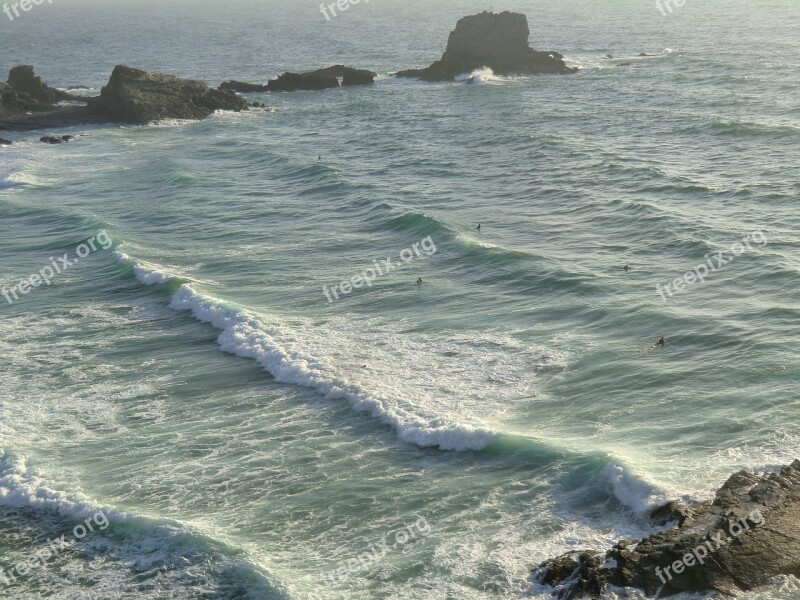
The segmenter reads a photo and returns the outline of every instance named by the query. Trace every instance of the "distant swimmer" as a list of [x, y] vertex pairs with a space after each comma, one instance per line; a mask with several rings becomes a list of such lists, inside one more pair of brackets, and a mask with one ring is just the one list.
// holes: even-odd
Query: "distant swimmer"
[[479, 233], [481, 230], [481, 224], [479, 223], [476, 228], [476, 229]]
[[423, 283], [423, 281], [421, 277], [418, 277], [418, 278], [416, 282], [418, 286], [419, 285]]
[[630, 270], [630, 266], [627, 264], [622, 268], [626, 271], [629, 271]]
[[665, 346], [668, 343], [663, 335], [657, 343], [657, 345]]
[[321, 153], [318, 158], [318, 160], [321, 160]]

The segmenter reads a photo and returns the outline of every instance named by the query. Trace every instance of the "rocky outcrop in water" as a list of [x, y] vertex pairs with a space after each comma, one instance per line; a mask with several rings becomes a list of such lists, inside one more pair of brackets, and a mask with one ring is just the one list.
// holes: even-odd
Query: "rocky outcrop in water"
[[673, 503], [655, 510], [651, 516], [658, 523], [676, 521], [675, 527], [637, 541], [621, 541], [608, 552], [572, 552], [544, 563], [535, 570], [534, 578], [540, 583], [553, 586], [553, 595], [563, 600], [589, 596], [597, 599], [608, 586], [635, 588], [661, 598], [683, 592], [704, 593], [713, 591], [728, 595], [762, 586], [778, 575], [800, 576], [800, 461], [796, 461], [776, 474], [757, 475], [743, 471], [732, 475], [717, 493], [714, 501], [687, 506]]
[[0, 82], [0, 120], [30, 113], [37, 113], [56, 110], [55, 103], [64, 100], [77, 99], [66, 93], [48, 86], [42, 82], [41, 78], [35, 75], [33, 67], [24, 65], [11, 68], [7, 82]]
[[497, 74], [571, 73], [577, 70], [566, 65], [560, 53], [535, 51], [528, 46], [529, 31], [527, 17], [523, 14], [508, 12], [498, 13], [484, 12], [459, 19], [454, 31], [450, 34], [446, 50], [441, 59], [425, 69], [412, 69], [395, 73], [399, 77], [411, 77], [429, 81], [452, 81], [455, 76], [468, 73], [484, 67], [489, 67]]
[[12, 141], [4, 139], [5, 138], [0, 138], [0, 146], [7, 146], [12, 144]]
[[36, 101], [45, 104], [51, 105], [57, 102], [67, 100], [74, 100], [78, 99], [70, 94], [51, 87], [43, 83], [41, 77], [35, 75], [33, 66], [25, 65], [21, 65], [12, 68], [9, 73], [7, 83], [16, 92], [26, 94]]
[[275, 92], [312, 91], [320, 90], [339, 87], [338, 79], [334, 77], [297, 73], [286, 72], [277, 78], [269, 81], [267, 87], [268, 91]]
[[59, 137], [57, 136], [44, 136], [40, 138], [40, 142], [51, 144], [58, 144], [65, 143], [73, 139], [73, 136], [69, 135], [64, 135]]
[[313, 71], [308, 74], [324, 77], [331, 77], [342, 78], [342, 86], [366, 85], [373, 84], [377, 73], [363, 69], [357, 69], [341, 65], [333, 65], [333, 66]]
[[114, 122], [147, 123], [157, 120], [170, 118], [183, 119], [204, 119], [217, 110], [227, 110], [240, 111], [247, 109], [249, 105], [246, 101], [236, 96], [233, 92], [211, 88], [202, 81], [183, 79], [170, 75], [150, 72], [121, 65], [117, 65], [114, 70], [106, 86], [102, 88], [100, 96], [89, 100], [89, 110]]
[[221, 83], [218, 89], [232, 92], [245, 93], [263, 92], [268, 90], [268, 86], [263, 84], [255, 84], [237, 81], [235, 79]]
[[371, 71], [339, 65], [334, 65], [330, 67], [302, 73], [285, 72], [276, 79], [270, 81], [267, 86], [267, 91], [284, 91], [288, 92], [306, 90], [306, 91], [327, 89], [339, 87], [339, 78], [343, 79], [341, 85], [348, 86], [373, 84], [377, 74]]

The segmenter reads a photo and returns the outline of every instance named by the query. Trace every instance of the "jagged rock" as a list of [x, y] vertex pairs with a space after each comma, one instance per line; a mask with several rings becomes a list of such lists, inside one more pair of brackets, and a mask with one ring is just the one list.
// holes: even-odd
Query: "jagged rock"
[[267, 85], [259, 84], [254, 84], [232, 80], [231, 81], [227, 81], [220, 84], [219, 89], [233, 92], [245, 93], [260, 92], [267, 91]]
[[233, 92], [210, 88], [202, 81], [183, 79], [170, 75], [144, 71], [118, 64], [114, 70], [107, 85], [103, 87], [99, 97], [90, 99], [88, 105], [90, 110], [114, 122], [148, 123], [156, 120], [169, 118], [188, 119], [203, 119], [217, 110], [245, 110], [248, 106], [246, 101], [236, 96]]
[[267, 87], [268, 91], [283, 91], [288, 92], [306, 90], [319, 90], [339, 87], [339, 80], [335, 77], [312, 74], [302, 74], [287, 72], [274, 79], [269, 81]]
[[55, 136], [44, 136], [40, 138], [40, 142], [51, 144], [56, 144], [65, 143], [74, 138], [74, 136], [68, 135], [64, 135], [59, 137]]
[[14, 89], [6, 82], [0, 82], [0, 118], [4, 118], [19, 115], [23, 115], [29, 112], [41, 112], [55, 109], [54, 105], [36, 100], [27, 93], [18, 91]]
[[588, 552], [569, 553], [539, 565], [533, 577], [540, 583], [553, 586], [553, 595], [563, 600], [587, 596], [597, 598], [608, 586], [636, 588], [661, 598], [683, 592], [696, 593], [716, 592], [728, 595], [762, 586], [778, 575], [800, 575], [800, 461], [796, 461], [779, 472], [760, 476], [742, 471], [733, 475], [718, 491], [714, 500], [689, 506], [673, 503], [657, 509], [651, 515], [656, 522], [678, 521], [671, 529], [652, 535], [637, 542], [621, 541], [606, 553]]
[[488, 66], [497, 74], [571, 73], [578, 69], [567, 67], [560, 53], [535, 51], [528, 46], [529, 30], [526, 15], [506, 11], [498, 14], [487, 12], [465, 17], [459, 20], [454, 31], [450, 34], [446, 50], [441, 59], [425, 69], [414, 69], [398, 72], [395, 76], [417, 78], [427, 81], [452, 81], [455, 76]]
[[35, 75], [33, 66], [27, 65], [21, 65], [12, 68], [9, 73], [7, 83], [14, 91], [26, 94], [38, 102], [46, 104], [53, 104], [59, 101], [75, 99], [72, 95], [46, 85], [42, 81], [41, 77]]
[[0, 138], [0, 146], [7, 146], [12, 144], [12, 141], [4, 139], [5, 138]]
[[333, 65], [333, 66], [305, 73], [307, 75], [313, 75], [323, 77], [331, 77], [342, 78], [342, 86], [362, 85], [366, 85], [374, 83], [374, 78], [378, 75], [374, 72], [363, 69], [357, 69], [341, 65]]

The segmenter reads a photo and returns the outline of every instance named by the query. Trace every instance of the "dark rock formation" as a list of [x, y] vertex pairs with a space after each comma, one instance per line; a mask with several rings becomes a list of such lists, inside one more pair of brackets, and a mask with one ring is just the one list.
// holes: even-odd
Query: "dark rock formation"
[[259, 84], [254, 84], [232, 80], [221, 83], [218, 89], [232, 92], [247, 93], [268, 91], [267, 85]]
[[287, 72], [275, 79], [269, 81], [267, 87], [268, 91], [281, 91], [288, 92], [306, 90], [320, 90], [339, 87], [339, 83], [338, 78], [334, 77], [311, 74], [302, 74]]
[[333, 65], [333, 66], [313, 71], [305, 74], [326, 77], [331, 77], [342, 78], [342, 86], [364, 85], [373, 84], [377, 73], [367, 70], [354, 68], [341, 65]]
[[83, 85], [72, 85], [67, 88], [68, 91], [79, 90], [87, 90], [91, 89], [87, 86]]
[[66, 100], [74, 100], [76, 98], [66, 92], [61, 91], [46, 85], [42, 81], [41, 77], [35, 75], [33, 67], [28, 65], [15, 66], [10, 70], [7, 82], [12, 89], [17, 92], [26, 94], [36, 101], [45, 104], [53, 104], [59, 101]]
[[395, 76], [417, 78], [427, 81], [452, 81], [455, 76], [488, 66], [497, 74], [571, 73], [577, 70], [566, 66], [562, 55], [556, 52], [542, 52], [531, 49], [528, 44], [529, 30], [526, 15], [508, 12], [498, 13], [484, 12], [459, 19], [454, 31], [450, 34], [446, 50], [441, 59], [425, 69], [415, 69], [398, 72]]
[[59, 144], [67, 142], [74, 137], [70, 135], [64, 135], [59, 137], [53, 136], [44, 136], [40, 138], [40, 142], [51, 144]]
[[638, 541], [621, 541], [607, 553], [589, 552], [573, 552], [539, 565], [534, 576], [537, 581], [554, 587], [554, 595], [563, 600], [587, 596], [597, 598], [607, 586], [636, 588], [661, 598], [683, 592], [704, 593], [713, 591], [728, 595], [762, 586], [780, 574], [800, 576], [800, 461], [796, 461], [778, 474], [757, 475], [743, 471], [732, 475], [717, 493], [713, 502], [701, 503], [687, 507], [673, 503], [655, 510], [651, 516], [659, 523], [677, 521], [673, 528]]
[[235, 92], [244, 93], [268, 91], [274, 92], [281, 91], [287, 92], [309, 90], [320, 90], [339, 87], [339, 79], [342, 79], [342, 85], [346, 86], [372, 84], [377, 74], [368, 70], [354, 68], [341, 65], [334, 65], [329, 67], [301, 73], [285, 72], [276, 79], [269, 81], [267, 85], [247, 83], [233, 80], [222, 83], [218, 89]]
[[12, 141], [4, 139], [5, 138], [0, 138], [0, 146], [7, 146], [12, 144]]
[[210, 88], [202, 81], [182, 79], [174, 76], [150, 72], [119, 65], [114, 70], [107, 85], [103, 87], [99, 97], [90, 99], [88, 104], [91, 112], [101, 115], [112, 122], [148, 123], [156, 120], [169, 118], [190, 119], [203, 119], [217, 110], [245, 110], [248, 106], [246, 101], [236, 96], [233, 92]]
[[31, 121], [37, 118], [40, 113], [51, 113], [58, 110], [54, 103], [64, 100], [81, 100], [81, 99], [46, 85], [34, 72], [33, 67], [24, 65], [15, 67], [10, 70], [7, 82], [0, 82], [0, 130], [7, 129], [16, 129], [18, 121]]

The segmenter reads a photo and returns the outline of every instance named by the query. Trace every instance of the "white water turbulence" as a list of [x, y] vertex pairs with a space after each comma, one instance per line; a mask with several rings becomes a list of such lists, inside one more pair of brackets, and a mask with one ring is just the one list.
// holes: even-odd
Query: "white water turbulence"
[[[188, 284], [183, 284], [172, 296], [169, 305], [175, 311], [190, 311], [195, 318], [222, 331], [217, 341], [223, 351], [241, 357], [255, 360], [278, 381], [308, 387], [316, 390], [330, 400], [346, 399], [355, 410], [367, 413], [395, 429], [403, 441], [423, 446], [434, 446], [446, 450], [478, 450], [486, 447], [497, 438], [497, 433], [478, 425], [460, 423], [434, 413], [429, 405], [416, 404], [386, 390], [371, 391], [351, 380], [339, 369], [312, 354], [300, 335], [276, 319], [271, 319], [241, 308], [226, 305], [223, 301], [197, 292]], [[177, 279], [154, 265], [144, 266], [119, 250], [114, 253], [119, 262], [132, 267], [138, 281], [147, 285], [164, 284]], [[309, 325], [305, 332], [311, 332], [313, 327]]]

